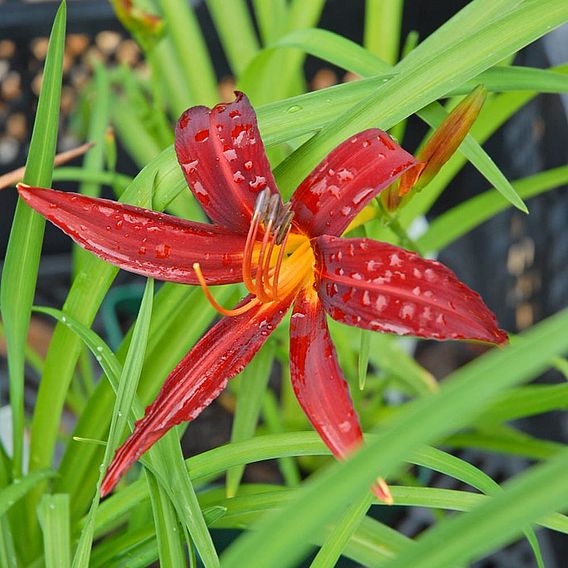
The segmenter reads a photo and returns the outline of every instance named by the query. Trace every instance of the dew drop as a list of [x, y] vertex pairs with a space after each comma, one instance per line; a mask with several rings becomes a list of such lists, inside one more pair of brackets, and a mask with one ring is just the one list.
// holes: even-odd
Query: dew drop
[[162, 244], [157, 245], [155, 250], [156, 254], [156, 258], [162, 259], [167, 258], [170, 254], [171, 250], [170, 246], [164, 243], [160, 243]]
[[353, 199], [353, 204], [357, 205], [371, 194], [374, 190], [373, 188], [367, 188], [357, 193]]
[[302, 107], [298, 105], [291, 105], [287, 110], [288, 113], [294, 113], [298, 112], [302, 110]]
[[[267, 186], [266, 179], [266, 178], [262, 176], [256, 176], [254, 180], [249, 182], [249, 186], [254, 190], [260, 190]], [[246, 168], [246, 163], [245, 166]]]
[[245, 170], [250, 171], [253, 167], [253, 163], [252, 161], [248, 161], [244, 163], [244, 166]]
[[198, 142], [202, 142], [206, 141], [209, 137], [209, 131], [206, 129], [200, 131], [195, 134], [195, 141]]
[[245, 180], [245, 178], [241, 172], [240, 170], [238, 171], [236, 171], [233, 175], [233, 180], [237, 183], [239, 183]]
[[225, 158], [229, 161], [233, 161], [237, 159], [237, 155], [236, 151], [232, 148], [228, 148], [227, 150], [223, 151], [223, 154]]

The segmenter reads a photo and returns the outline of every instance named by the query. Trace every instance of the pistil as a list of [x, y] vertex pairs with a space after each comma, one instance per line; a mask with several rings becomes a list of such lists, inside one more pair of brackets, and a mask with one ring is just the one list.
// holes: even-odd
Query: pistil
[[[198, 280], [208, 300], [215, 309], [224, 315], [233, 316], [241, 314], [262, 303], [268, 303], [279, 300], [279, 284], [284, 293], [290, 292], [291, 288], [289, 284], [293, 280], [298, 280], [297, 274], [286, 274], [282, 283], [279, 282], [282, 266], [287, 258], [287, 247], [291, 233], [293, 214], [289, 204], [282, 205], [279, 194], [272, 194], [268, 188], [258, 194], [244, 248], [242, 270], [243, 281], [248, 291], [255, 296], [244, 305], [232, 310], [224, 308], [217, 303], [211, 293], [198, 263], [193, 265]], [[293, 248], [295, 260], [303, 257], [306, 247], [309, 249], [309, 244], [301, 235], [297, 235], [301, 243], [298, 247], [294, 241]], [[258, 234], [262, 229], [262, 238], [253, 272], [253, 260]], [[273, 260], [276, 247], [278, 247], [278, 253], [274, 265]]]

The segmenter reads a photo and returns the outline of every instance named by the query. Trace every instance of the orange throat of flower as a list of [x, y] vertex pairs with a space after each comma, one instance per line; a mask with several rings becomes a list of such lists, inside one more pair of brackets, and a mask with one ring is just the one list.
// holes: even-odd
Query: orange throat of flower
[[225, 309], [216, 302], [209, 289], [198, 262], [193, 267], [200, 284], [208, 300], [217, 311], [226, 316], [236, 316], [246, 312], [258, 305], [281, 301], [302, 288], [312, 284], [314, 277], [314, 254], [308, 237], [292, 230], [293, 213], [289, 204], [282, 205], [278, 194], [272, 194], [268, 188], [258, 195], [243, 253], [242, 272], [243, 282], [247, 289], [253, 296], [248, 302], [234, 309]]

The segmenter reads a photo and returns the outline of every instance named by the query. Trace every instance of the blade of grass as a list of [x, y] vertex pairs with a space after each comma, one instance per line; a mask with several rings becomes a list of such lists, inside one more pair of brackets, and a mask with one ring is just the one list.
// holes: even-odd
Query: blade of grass
[[[99, 472], [99, 478], [87, 521], [82, 531], [73, 562], [74, 568], [80, 568], [89, 566], [90, 553], [92, 545], [96, 512], [100, 501], [99, 488], [105, 471], [123, 435], [134, 399], [143, 363], [151, 318], [153, 298], [154, 280], [148, 279], [139, 312], [134, 329], [132, 341], [123, 367], [120, 372], [114, 408], [111, 420], [110, 430], [103, 460]], [[98, 359], [102, 359], [102, 354], [108, 355], [100, 340], [95, 347], [94, 353]], [[60, 314], [61, 322], [67, 323], [66, 316]], [[73, 329], [80, 329], [78, 322], [73, 322]], [[44, 310], [44, 313], [54, 314], [57, 312]], [[83, 336], [90, 335], [83, 330]], [[158, 523], [157, 528], [162, 525]]]
[[[172, 430], [149, 451], [151, 462], [144, 458], [142, 459], [147, 467], [151, 465], [153, 470], [159, 474], [161, 486], [166, 491], [178, 514], [189, 530], [195, 542], [203, 561], [208, 568], [218, 566], [217, 555], [184, 464], [183, 458], [175, 430]], [[105, 372], [107, 377], [118, 393], [119, 378], [124, 372], [119, 361], [106, 344], [92, 331], [70, 316], [51, 308], [35, 308], [39, 312], [47, 314], [57, 319], [78, 335], [96, 357]], [[98, 490], [95, 496], [81, 535], [80, 545], [76, 554], [76, 566], [87, 566], [94, 529], [95, 512], [98, 508]], [[123, 411], [122, 418], [129, 420], [131, 425], [143, 415], [143, 407], [136, 396], [129, 407], [129, 412]], [[139, 353], [139, 348], [133, 347], [135, 340], [134, 332], [127, 355], [132, 352]], [[107, 444], [105, 463], [108, 458], [110, 444]]]
[[[274, 359], [274, 348], [272, 343], [268, 342], [259, 352], [243, 372], [240, 378], [236, 407], [231, 435], [231, 442], [239, 442], [250, 438], [254, 435], [263, 400], [271, 373]], [[234, 497], [237, 493], [244, 470], [244, 466], [238, 466], [227, 471], [226, 492], [228, 497]]]
[[146, 470], [145, 475], [149, 491], [152, 506], [158, 549], [158, 557], [161, 566], [182, 567], [186, 566], [182, 536], [175, 511], [167, 495], [154, 478], [152, 473]]
[[[24, 403], [24, 354], [43, 238], [45, 220], [22, 201], [18, 199], [2, 273], [0, 297], [3, 321], [6, 335], [10, 384], [10, 401], [12, 417], [13, 454], [12, 459], [13, 477], [17, 479], [22, 475], [23, 463]], [[62, 1], [53, 24], [46, 59], [41, 90], [23, 182], [31, 185], [50, 186], [57, 138], [66, 20], [66, 4]]]
[[[109, 121], [110, 103], [110, 85], [107, 72], [102, 64], [96, 63], [94, 67], [94, 90], [91, 94], [95, 97], [91, 105], [92, 112], [90, 118], [88, 133], [88, 140], [96, 143], [84, 160], [82, 170], [89, 174], [97, 174], [103, 170], [105, 158], [105, 136]], [[85, 195], [99, 197], [101, 188], [99, 183], [91, 181], [84, 181], [79, 187], [79, 192]], [[75, 245], [73, 250], [74, 258], [74, 272], [77, 273], [80, 269], [80, 265], [88, 253], [79, 247]]]
[[350, 539], [369, 509], [374, 500], [373, 496], [369, 493], [359, 501], [350, 506], [348, 510], [331, 530], [315, 558], [311, 564], [311, 568], [326, 568], [331, 566], [335, 566]]
[[166, 32], [172, 43], [181, 64], [181, 72], [185, 80], [186, 87], [191, 97], [193, 104], [203, 104], [211, 106], [217, 102], [217, 91], [216, 78], [205, 42], [193, 10], [188, 3], [183, 0], [164, 0], [160, 3], [164, 18], [167, 23]]
[[56, 476], [55, 471], [49, 470], [39, 470], [29, 474], [20, 479], [18, 483], [13, 483], [5, 487], [0, 490], [0, 518], [15, 504], [20, 500], [31, 490], [40, 483]]
[[[490, 190], [472, 198], [437, 217], [430, 225], [427, 231], [418, 241], [421, 248], [427, 252], [439, 251], [496, 214], [510, 207], [510, 203], [494, 192]], [[568, 183], [568, 166], [562, 166], [513, 182], [513, 185], [518, 194], [525, 200]]]
[[371, 341], [371, 337], [369, 332], [365, 330], [360, 330], [360, 345], [358, 357], [358, 384], [360, 390], [364, 390], [367, 377], [368, 364], [369, 360], [369, 354]]
[[124, 174], [104, 171], [98, 172], [86, 172], [83, 168], [69, 167], [60, 167], [53, 170], [53, 181], [70, 181], [87, 182], [106, 185], [111, 187], [117, 184], [124, 188], [130, 184], [133, 178]]
[[565, 482], [564, 474], [568, 465], [568, 449], [546, 463], [534, 467], [505, 485], [503, 492], [473, 508], [468, 514], [446, 520], [420, 538], [417, 546], [405, 550], [393, 561], [387, 564], [390, 568], [412, 566], [418, 568], [428, 568], [436, 566], [446, 566], [461, 562], [469, 562], [479, 558], [503, 544], [510, 542], [528, 523], [554, 510], [568, 506], [568, 487]]
[[283, 29], [286, 24], [287, 9], [286, 0], [253, 0], [253, 5], [256, 18], [263, 44], [266, 45], [274, 41], [283, 34]]
[[46, 568], [67, 568], [71, 567], [69, 505], [69, 496], [65, 494], [59, 494], [51, 495], [45, 494], [39, 504], [38, 515], [43, 533], [45, 564]]
[[[333, 63], [344, 67], [365, 77], [371, 76], [377, 73], [392, 71], [393, 68], [356, 44], [334, 33], [323, 30], [302, 30], [284, 37], [277, 44], [281, 46], [297, 47], [309, 53], [323, 58]], [[459, 148], [479, 170], [503, 195], [508, 196], [515, 202], [514, 191], [509, 183], [494, 163], [473, 138], [468, 136]], [[417, 111], [417, 114], [431, 126], [437, 128], [447, 116], [447, 113], [441, 105], [436, 102], [427, 107]], [[483, 72], [473, 82], [482, 82]], [[566, 89], [568, 81], [561, 84]]]
[[234, 75], [239, 76], [259, 49], [258, 42], [245, 0], [233, 0], [227, 3], [220, 0], [207, 0], [206, 4], [213, 20], [223, 46], [225, 54], [228, 60]]
[[364, 45], [367, 50], [389, 64], [393, 65], [397, 62], [400, 48], [400, 35], [402, 19], [403, 5], [403, 0], [366, 0], [365, 7], [364, 32]]

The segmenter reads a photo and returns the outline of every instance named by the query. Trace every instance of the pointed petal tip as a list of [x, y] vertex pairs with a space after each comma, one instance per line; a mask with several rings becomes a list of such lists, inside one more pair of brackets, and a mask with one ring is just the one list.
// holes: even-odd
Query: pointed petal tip
[[379, 477], [375, 482], [372, 487], [372, 491], [377, 498], [381, 501], [387, 505], [394, 505], [394, 499], [391, 493], [389, 486], [383, 478]]

